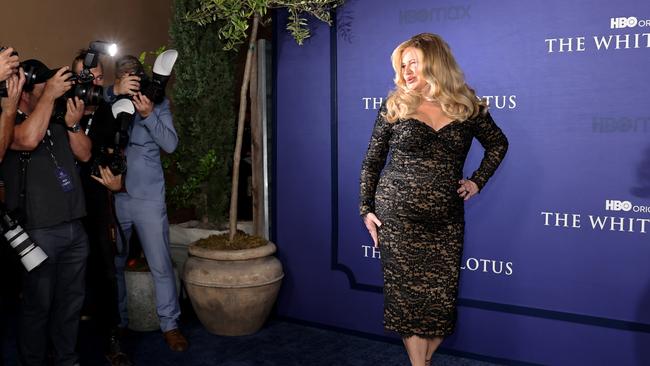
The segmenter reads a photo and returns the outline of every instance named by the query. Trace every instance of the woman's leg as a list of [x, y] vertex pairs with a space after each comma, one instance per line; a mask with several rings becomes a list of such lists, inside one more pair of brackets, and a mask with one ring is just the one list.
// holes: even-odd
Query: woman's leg
[[403, 339], [410, 361], [412, 366], [425, 366], [425, 361], [428, 349], [428, 340], [414, 335]]
[[433, 353], [435, 352], [443, 340], [443, 338], [441, 337], [437, 337], [432, 339], [427, 339], [427, 348], [426, 353], [425, 366], [429, 366], [430, 365]]

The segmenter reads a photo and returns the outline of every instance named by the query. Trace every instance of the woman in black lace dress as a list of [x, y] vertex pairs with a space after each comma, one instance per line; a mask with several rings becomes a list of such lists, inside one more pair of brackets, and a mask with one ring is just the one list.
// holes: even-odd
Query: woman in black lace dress
[[[395, 89], [389, 96], [379, 112], [361, 171], [361, 195], [360, 212], [376, 246], [380, 246], [384, 283], [384, 324], [387, 329], [399, 333], [403, 339], [412, 365], [428, 365], [434, 352], [444, 338], [452, 333], [456, 322], [456, 302], [464, 233], [464, 202], [478, 193], [495, 171], [504, 157], [508, 146], [507, 139], [488, 113], [486, 104], [477, 98], [473, 90], [465, 84], [464, 77], [447, 44], [437, 35], [425, 33], [413, 37], [398, 46], [394, 51], [391, 58], [395, 74]], [[486, 151], [480, 165], [468, 180], [463, 178], [463, 166], [473, 138], [477, 138]], [[390, 162], [385, 166], [389, 150], [391, 154]]]

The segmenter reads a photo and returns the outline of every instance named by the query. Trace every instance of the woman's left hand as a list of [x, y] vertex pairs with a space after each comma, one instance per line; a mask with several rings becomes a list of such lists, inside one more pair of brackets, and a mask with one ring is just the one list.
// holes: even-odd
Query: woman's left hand
[[462, 198], [466, 201], [470, 198], [478, 193], [479, 189], [476, 183], [468, 179], [462, 179], [459, 181], [460, 187], [457, 191], [457, 192], [461, 198]]

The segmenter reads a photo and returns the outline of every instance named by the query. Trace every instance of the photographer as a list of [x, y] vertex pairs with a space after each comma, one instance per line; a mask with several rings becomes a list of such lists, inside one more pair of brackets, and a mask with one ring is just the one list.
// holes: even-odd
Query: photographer
[[[5, 82], [6, 92], [6, 97], [0, 98], [0, 163], [3, 160], [5, 153], [13, 138], [13, 129], [17, 111], [18, 103], [25, 80], [23, 72], [18, 73], [18, 55], [10, 56], [14, 49], [8, 48], [0, 53], [0, 82]], [[6, 325], [5, 321], [8, 317], [9, 309], [13, 305], [19, 291], [20, 285], [19, 281], [15, 280], [14, 275], [20, 267], [16, 257], [11, 248], [3, 236], [0, 240], [0, 278], [0, 313], [0, 341], [4, 341]], [[3, 365], [2, 354], [0, 351], [0, 365]]]
[[173, 351], [186, 351], [188, 342], [178, 328], [178, 320], [180, 313], [174, 273], [169, 248], [169, 229], [165, 201], [165, 187], [160, 154], [160, 148], [169, 153], [174, 151], [179, 141], [174, 126], [167, 98], [155, 105], [148, 97], [140, 93], [138, 80], [132, 75], [144, 75], [143, 67], [136, 57], [124, 56], [116, 61], [116, 84], [112, 91], [116, 94], [123, 94], [127, 93], [131, 96], [136, 112], [135, 120], [131, 123], [128, 146], [125, 151], [127, 162], [127, 172], [125, 176], [125, 184], [126, 192], [115, 194], [115, 200], [117, 217], [125, 234], [126, 244], [118, 237], [118, 241], [121, 252], [116, 259], [116, 264], [118, 280], [121, 326], [126, 326], [128, 322], [124, 273], [128, 250], [127, 248], [132, 228], [136, 228], [146, 258], [153, 276], [158, 314], [165, 341]]
[[88, 248], [87, 237], [80, 220], [85, 214], [84, 198], [75, 160], [85, 161], [89, 160], [91, 143], [87, 136], [78, 132], [78, 122], [83, 115], [84, 103], [77, 98], [64, 100], [65, 112], [57, 117], [53, 114], [55, 103], [72, 86], [67, 66], [57, 70], [50, 70], [38, 60], [26, 60], [21, 66], [34, 69], [34, 84], [23, 88], [19, 101], [13, 140], [1, 168], [6, 187], [6, 205], [9, 210], [19, 209], [24, 217], [23, 226], [29, 235], [45, 252], [49, 258], [38, 267], [24, 274], [22, 308], [20, 319], [18, 345], [21, 364], [25, 366], [45, 364], [49, 342], [54, 347], [55, 363], [59, 365], [73, 365], [79, 361], [75, 349], [79, 322], [79, 315], [84, 296], [84, 281]]
[[10, 47], [0, 52], [0, 82], [5, 81], [7, 90], [7, 97], [1, 99], [0, 110], [0, 163], [4, 157], [6, 151], [13, 138], [13, 130], [15, 117], [17, 108], [17, 103], [25, 80], [23, 72], [18, 73], [19, 63], [19, 56], [11, 54], [15, 51]]
[[[86, 163], [81, 163], [81, 179], [85, 195], [87, 216], [82, 220], [88, 236], [90, 248], [88, 263], [86, 303], [94, 313], [97, 325], [105, 343], [105, 354], [112, 366], [125, 366], [132, 365], [127, 356], [122, 350], [118, 328], [119, 318], [117, 295], [117, 284], [115, 267], [116, 221], [114, 217], [111, 190], [120, 191], [122, 175], [114, 176], [109, 169], [100, 167], [100, 177], [93, 176], [92, 169], [94, 161], [101, 155], [104, 149], [114, 148], [115, 133], [119, 133], [119, 127], [112, 115], [111, 106], [101, 99], [98, 105], [86, 105], [80, 124], [81, 129], [92, 141], [91, 159]], [[99, 61], [96, 67], [89, 69], [93, 76], [92, 85], [102, 87], [104, 83], [103, 64]], [[77, 76], [82, 73], [84, 60], [88, 53], [84, 49], [73, 59], [72, 70]]]

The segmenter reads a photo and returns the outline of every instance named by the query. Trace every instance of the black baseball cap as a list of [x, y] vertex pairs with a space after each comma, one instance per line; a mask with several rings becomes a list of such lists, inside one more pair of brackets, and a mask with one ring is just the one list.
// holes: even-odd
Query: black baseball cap
[[50, 69], [42, 62], [38, 60], [34, 59], [30, 59], [24, 61], [20, 64], [26, 74], [30, 80], [26, 80], [26, 84], [37, 84], [45, 82], [55, 75], [58, 69]]

